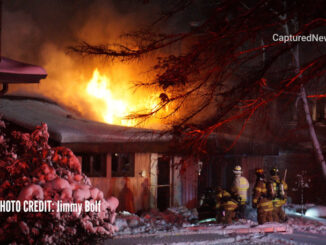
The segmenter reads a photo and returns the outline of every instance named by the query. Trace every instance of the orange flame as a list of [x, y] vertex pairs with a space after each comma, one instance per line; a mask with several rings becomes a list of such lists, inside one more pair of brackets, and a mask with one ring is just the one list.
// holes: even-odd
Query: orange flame
[[128, 126], [135, 126], [138, 122], [134, 119], [125, 119], [126, 116], [134, 112], [142, 110], [153, 110], [159, 101], [158, 100], [158, 96], [154, 96], [142, 97], [142, 99], [136, 98], [132, 96], [125, 96], [129, 91], [120, 91], [124, 89], [122, 88], [118, 91], [114, 91], [111, 87], [111, 81], [109, 77], [105, 75], [100, 73], [96, 67], [93, 73], [92, 77], [89, 81], [86, 88], [87, 93], [90, 97], [94, 97], [90, 100], [93, 107], [98, 115], [104, 122], [112, 124]]

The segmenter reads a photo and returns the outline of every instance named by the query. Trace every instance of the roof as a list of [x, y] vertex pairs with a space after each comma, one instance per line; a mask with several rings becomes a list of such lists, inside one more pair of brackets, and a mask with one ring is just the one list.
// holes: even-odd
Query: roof
[[[27, 97], [5, 96], [0, 99], [0, 114], [2, 114], [4, 119], [28, 130], [32, 130], [43, 122], [47, 124], [51, 138], [62, 145], [68, 145], [76, 147], [84, 145], [82, 148], [89, 148], [89, 143], [94, 143], [94, 147], [106, 144], [108, 146], [119, 143], [122, 145], [138, 145], [142, 146], [146, 143], [150, 145], [169, 142], [172, 138], [170, 135], [162, 135], [162, 132], [152, 130], [118, 126], [87, 120], [80, 118], [64, 108], [53, 102], [47, 101], [43, 99], [38, 99]], [[149, 151], [145, 149], [142, 151]]]
[[3, 57], [1, 57], [0, 64], [0, 82], [5, 83], [39, 83], [40, 79], [42, 79], [46, 78], [47, 74], [45, 70], [42, 67], [24, 63], [7, 58]]
[[[143, 152], [170, 153], [177, 152], [182, 155], [182, 147], [176, 147], [177, 143], [170, 134], [164, 134], [161, 131], [145, 129], [126, 127], [97, 122], [83, 119], [52, 101], [42, 98], [37, 98], [18, 96], [8, 96], [0, 97], [0, 114], [2, 114], [4, 119], [20, 127], [30, 130], [32, 130], [43, 122], [47, 124], [51, 139], [62, 145], [69, 147], [75, 152], [104, 152]], [[243, 136], [238, 139], [236, 146], [227, 154], [278, 154], [278, 147], [265, 141], [260, 141], [256, 139], [255, 143], [248, 137]], [[206, 147], [207, 152], [215, 154], [225, 154], [225, 147], [229, 147], [236, 139], [236, 135], [223, 133], [209, 135]]]

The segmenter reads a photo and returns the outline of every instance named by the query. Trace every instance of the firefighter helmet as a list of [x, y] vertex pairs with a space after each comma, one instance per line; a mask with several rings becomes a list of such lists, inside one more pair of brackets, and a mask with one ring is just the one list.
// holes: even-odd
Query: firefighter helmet
[[274, 167], [274, 169], [273, 167], [270, 171], [271, 176], [279, 176], [279, 169]]
[[240, 165], [236, 165], [233, 170], [233, 173], [236, 174], [241, 174], [242, 173], [242, 169]]
[[257, 177], [264, 177], [264, 170], [261, 168], [257, 168], [255, 171]]

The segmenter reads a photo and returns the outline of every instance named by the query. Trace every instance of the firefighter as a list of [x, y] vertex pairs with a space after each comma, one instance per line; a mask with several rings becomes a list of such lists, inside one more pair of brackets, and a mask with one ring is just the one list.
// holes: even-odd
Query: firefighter
[[231, 194], [228, 192], [224, 190], [223, 190], [221, 186], [218, 186], [216, 189], [216, 222], [218, 223], [222, 223], [225, 213], [222, 207], [222, 203], [227, 199], [231, 197]]
[[270, 181], [268, 185], [268, 191], [273, 201], [273, 220], [276, 222], [284, 222], [288, 219], [287, 218], [284, 211], [282, 207], [286, 204], [287, 199], [287, 195], [286, 192], [288, 188], [288, 187], [284, 180], [281, 180], [279, 174], [279, 169], [277, 168], [273, 168], [269, 171], [271, 176]]
[[247, 179], [243, 176], [241, 176], [242, 172], [241, 166], [238, 165], [234, 168], [233, 172], [235, 176], [234, 180], [231, 187], [231, 193], [235, 196], [239, 203], [238, 211], [238, 218], [244, 219], [244, 214], [247, 201], [247, 192], [249, 187], [249, 183]]
[[230, 193], [220, 187], [217, 188], [216, 202], [216, 206], [217, 214], [216, 219], [217, 223], [231, 224], [236, 215], [236, 211], [238, 207], [238, 204], [236, 200], [232, 197]]
[[201, 196], [200, 201], [200, 207], [204, 207], [208, 209], [210, 209], [214, 208], [215, 204], [215, 197], [214, 190], [211, 188], [206, 188], [205, 193]]
[[200, 220], [201, 219], [210, 218], [215, 215], [215, 207], [216, 203], [215, 198], [215, 192], [212, 188], [208, 188], [204, 191], [206, 192], [201, 196], [198, 211]]
[[256, 176], [256, 182], [253, 191], [252, 207], [257, 209], [257, 218], [258, 224], [263, 224], [266, 222], [272, 222], [273, 220], [273, 203], [271, 197], [268, 197], [268, 194], [266, 186], [267, 184], [266, 179], [265, 181], [264, 171], [261, 167], [255, 170]]

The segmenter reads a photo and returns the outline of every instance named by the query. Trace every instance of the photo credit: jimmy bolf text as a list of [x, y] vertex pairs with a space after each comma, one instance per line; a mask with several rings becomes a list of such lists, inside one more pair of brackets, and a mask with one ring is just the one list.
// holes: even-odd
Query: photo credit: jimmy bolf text
[[90, 201], [86, 200], [81, 203], [67, 203], [60, 200], [59, 201], [47, 200], [26, 200], [22, 201], [18, 200], [0, 200], [0, 212], [75, 212], [79, 214], [84, 210], [86, 212], [101, 212], [101, 201]]

